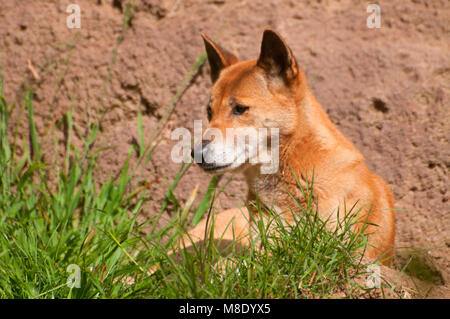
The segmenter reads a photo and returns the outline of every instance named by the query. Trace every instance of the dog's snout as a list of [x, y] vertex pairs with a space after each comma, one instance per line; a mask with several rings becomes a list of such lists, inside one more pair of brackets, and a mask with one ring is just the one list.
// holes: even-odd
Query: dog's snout
[[[206, 148], [206, 146], [211, 142], [208, 140], [202, 140], [202, 143], [194, 147], [191, 152], [191, 157], [198, 163], [202, 163], [204, 159], [204, 158], [203, 154]], [[196, 155], [197, 154], [199, 155]]]

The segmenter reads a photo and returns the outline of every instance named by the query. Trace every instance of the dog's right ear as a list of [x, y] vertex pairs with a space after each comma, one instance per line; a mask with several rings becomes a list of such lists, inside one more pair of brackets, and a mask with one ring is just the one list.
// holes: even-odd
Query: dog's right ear
[[220, 74], [221, 70], [237, 62], [238, 62], [238, 58], [230, 52], [224, 49], [220, 46], [216, 44], [211, 40], [204, 34], [202, 32], [202, 37], [204, 41], [205, 47], [209, 62], [211, 71], [211, 79], [213, 83], [217, 80]]

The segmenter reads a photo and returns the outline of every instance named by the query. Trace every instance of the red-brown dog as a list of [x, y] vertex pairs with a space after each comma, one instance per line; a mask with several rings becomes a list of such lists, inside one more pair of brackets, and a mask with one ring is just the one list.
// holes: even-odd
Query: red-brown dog
[[[320, 216], [332, 225], [338, 217], [338, 206], [342, 217], [345, 204], [347, 209], [355, 205], [355, 210], [360, 209], [359, 217], [371, 224], [366, 230], [370, 245], [365, 254], [369, 258], [383, 260], [388, 265], [393, 255], [395, 229], [393, 195], [383, 179], [369, 171], [362, 155], [351, 142], [346, 139], [328, 117], [309, 89], [304, 75], [290, 49], [279, 35], [271, 30], [264, 30], [260, 55], [257, 60], [242, 61], [203, 35], [211, 71], [213, 85], [210, 102], [207, 108], [209, 125], [203, 136], [214, 129], [226, 137], [230, 128], [277, 128], [279, 133], [278, 143], [279, 169], [271, 174], [261, 174], [261, 164], [251, 151], [246, 161], [238, 161], [236, 156], [229, 156], [227, 161], [222, 160], [220, 154], [233, 152], [222, 142], [204, 140], [192, 153], [200, 154], [200, 165], [206, 170], [218, 173], [229, 171], [242, 171], [248, 183], [250, 201], [256, 193], [259, 199], [266, 207], [273, 208], [289, 222], [293, 221], [290, 211], [298, 208], [286, 190], [295, 196], [299, 203], [306, 202], [292, 172], [299, 178], [301, 184], [306, 184], [305, 176], [311, 177], [314, 172], [314, 186], [313, 193]], [[255, 228], [251, 225], [257, 216], [246, 208], [234, 208], [215, 215], [215, 236], [224, 240], [237, 240], [242, 244], [248, 244]], [[203, 240], [206, 224], [205, 219], [189, 232], [189, 240], [183, 239], [184, 246], [192, 245], [191, 240], [198, 241]], [[242, 154], [239, 149], [233, 151]]]

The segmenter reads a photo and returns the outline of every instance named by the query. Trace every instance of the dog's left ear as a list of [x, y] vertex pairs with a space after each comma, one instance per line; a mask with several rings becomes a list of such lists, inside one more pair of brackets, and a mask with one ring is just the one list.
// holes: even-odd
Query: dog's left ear
[[215, 43], [204, 34], [202, 33], [203, 38], [208, 59], [210, 65], [211, 73], [211, 79], [213, 83], [217, 80], [220, 74], [221, 70], [237, 62], [238, 62], [238, 58], [230, 52]]
[[280, 76], [288, 83], [295, 79], [298, 73], [298, 68], [297, 63], [290, 49], [278, 33], [270, 29], [266, 29], [264, 32], [262, 42], [260, 55], [257, 62], [257, 66], [261, 67], [269, 77], [275, 76]]

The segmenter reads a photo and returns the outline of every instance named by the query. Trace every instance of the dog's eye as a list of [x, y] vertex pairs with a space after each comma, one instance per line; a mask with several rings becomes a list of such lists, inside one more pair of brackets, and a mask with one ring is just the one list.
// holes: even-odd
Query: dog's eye
[[250, 107], [243, 106], [238, 104], [234, 106], [232, 110], [232, 114], [237, 115], [241, 115], [246, 112], [249, 108]]
[[207, 108], [207, 115], [208, 121], [211, 121], [212, 115], [212, 109], [210, 105], [208, 105]]

